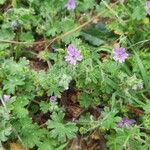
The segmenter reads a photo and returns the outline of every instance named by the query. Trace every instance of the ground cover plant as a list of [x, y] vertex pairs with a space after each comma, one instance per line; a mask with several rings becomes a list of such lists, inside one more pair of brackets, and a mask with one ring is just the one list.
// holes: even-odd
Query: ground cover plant
[[150, 1], [142, 0], [38, 0], [0, 0], [0, 150], [15, 150], [19, 149], [28, 150], [76, 150], [80, 149], [87, 150], [150, 150]]

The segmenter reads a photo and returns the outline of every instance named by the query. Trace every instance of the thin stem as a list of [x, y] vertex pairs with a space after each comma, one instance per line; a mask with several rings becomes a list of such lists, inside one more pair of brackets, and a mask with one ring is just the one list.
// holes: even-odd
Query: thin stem
[[48, 60], [47, 61], [48, 67], [51, 68], [52, 66], [51, 62]]
[[136, 43], [131, 45], [128, 47], [126, 48], [128, 49], [140, 44], [143, 44], [149, 41], [150, 41], [150, 39], [145, 40], [141, 41], [140, 41]]
[[4, 150], [1, 140], [0, 143], [0, 149]]
[[7, 113], [8, 113], [8, 111], [5, 103], [2, 97], [0, 97], [1, 102], [3, 106]]
[[[51, 39], [47, 39], [42, 41], [30, 42], [24, 42], [16, 41], [4, 40], [0, 39], [0, 43], [9, 43], [19, 45], [25, 45], [29, 44], [33, 45], [44, 44], [48, 44], [48, 46], [49, 46], [56, 41], [61, 39], [81, 29], [86, 26], [94, 20], [98, 18], [99, 17], [101, 17], [99, 16], [103, 14], [107, 11], [104, 11], [100, 13], [90, 19], [86, 22], [71, 30], [55, 37], [56, 38]], [[112, 6], [109, 6], [109, 9], [113, 10], [110, 8], [112, 7], [116, 4], [119, 2], [114, 3]]]
[[124, 22], [118, 15], [112, 8], [111, 6], [107, 4], [104, 0], [102, 0], [103, 3], [110, 12], [112, 12], [113, 15], [117, 18], [120, 23], [120, 24], [124, 25]]
[[129, 141], [130, 137], [130, 135], [128, 135], [123, 145], [124, 148], [126, 149], [128, 141]]

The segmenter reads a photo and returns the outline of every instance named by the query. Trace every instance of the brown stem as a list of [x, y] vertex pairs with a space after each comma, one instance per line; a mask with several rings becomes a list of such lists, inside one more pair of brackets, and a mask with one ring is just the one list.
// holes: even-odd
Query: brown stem
[[[107, 11], [104, 11], [102, 12], [91, 18], [91, 19], [77, 27], [73, 29], [58, 36], [52, 39], [47, 39], [42, 41], [30, 42], [22, 42], [18, 41], [4, 40], [0, 39], [0, 43], [9, 43], [19, 45], [25, 45], [29, 44], [33, 45], [44, 44], [48, 44], [48, 46], [49, 46], [56, 41], [61, 39], [79, 30], [86, 26], [101, 15]], [[115, 3], [111, 6], [110, 7], [110, 8], [116, 4], [117, 2]]]

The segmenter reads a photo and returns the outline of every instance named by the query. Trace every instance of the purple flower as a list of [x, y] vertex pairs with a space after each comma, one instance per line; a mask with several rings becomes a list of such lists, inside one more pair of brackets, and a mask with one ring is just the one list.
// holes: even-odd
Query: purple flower
[[148, 15], [150, 15], [150, 1], [147, 1], [146, 4], [146, 10]]
[[113, 58], [114, 60], [119, 62], [120, 63], [126, 62], [124, 61], [128, 58], [128, 54], [126, 53], [126, 49], [121, 47], [116, 47], [118, 48], [114, 48], [113, 53]]
[[51, 96], [50, 98], [50, 102], [56, 102], [56, 97], [55, 96]]
[[132, 126], [135, 122], [135, 120], [126, 118], [125, 116], [123, 119], [122, 117], [122, 120], [118, 123], [118, 127], [121, 128], [125, 126], [126, 125], [130, 127], [131, 127], [131, 124]]
[[3, 99], [6, 104], [10, 99], [10, 95], [3, 95]]
[[67, 4], [64, 6], [69, 10], [74, 10], [76, 6], [76, 0], [68, 0]]
[[76, 65], [77, 61], [81, 61], [82, 59], [82, 57], [79, 50], [75, 48], [76, 47], [72, 44], [70, 44], [67, 49], [67, 56], [65, 56], [65, 61], [66, 61], [71, 64], [74, 65]]

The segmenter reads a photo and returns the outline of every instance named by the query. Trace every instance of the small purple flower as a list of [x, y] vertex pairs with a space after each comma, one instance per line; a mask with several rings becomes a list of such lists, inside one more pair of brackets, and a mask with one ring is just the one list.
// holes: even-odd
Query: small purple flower
[[146, 10], [148, 15], [150, 15], [150, 1], [147, 1], [146, 4]]
[[50, 98], [50, 102], [56, 102], [56, 98], [57, 100], [56, 96], [51, 96]]
[[66, 61], [71, 64], [74, 65], [76, 65], [77, 61], [81, 61], [82, 59], [82, 57], [79, 50], [75, 48], [76, 47], [72, 44], [70, 44], [67, 49], [67, 56], [65, 56], [65, 61]]
[[76, 6], [76, 0], [68, 0], [67, 4], [64, 6], [69, 10], [74, 10]]
[[114, 48], [113, 53], [113, 58], [114, 60], [119, 62], [120, 63], [126, 62], [124, 61], [128, 58], [128, 54], [126, 53], [126, 49], [121, 47], [116, 47], [118, 48]]
[[126, 125], [130, 127], [135, 123], [135, 120], [126, 118], [125, 116], [123, 119], [122, 117], [122, 119], [118, 124], [118, 128], [122, 128]]
[[73, 65], [77, 65], [76, 64], [77, 61], [72, 57], [68, 55], [69, 56], [65, 56], [65, 61], [66, 61]]
[[6, 104], [10, 99], [10, 95], [3, 95], [3, 99]]

